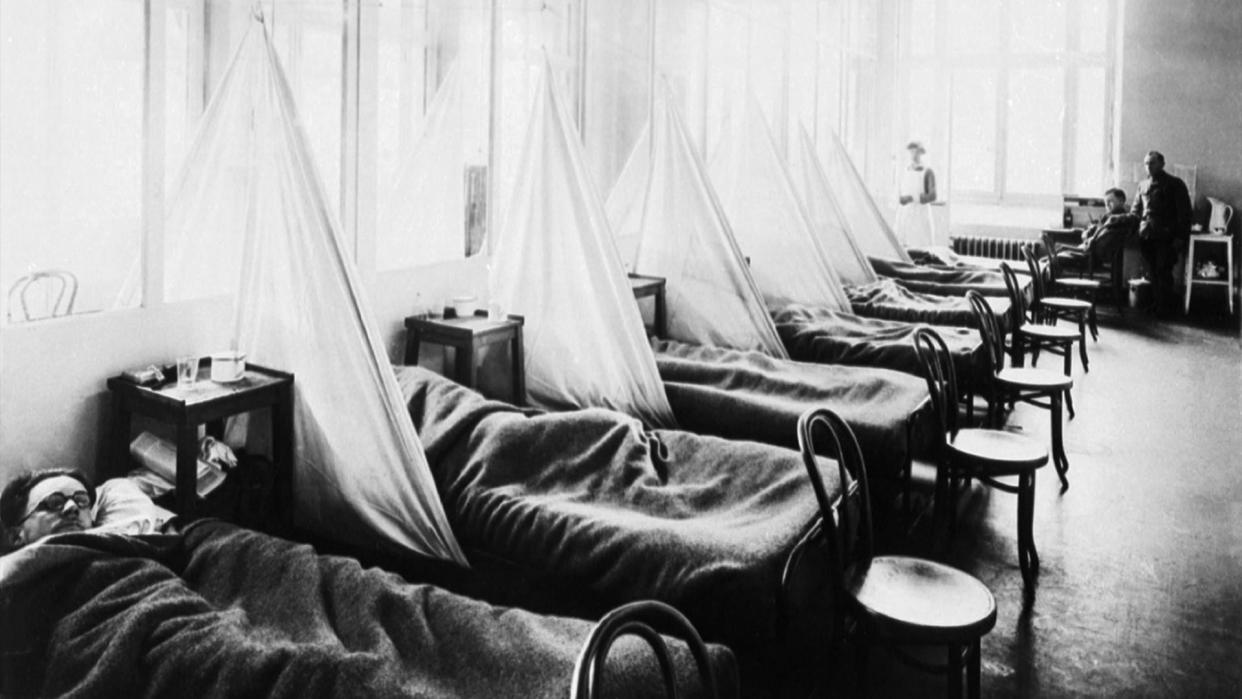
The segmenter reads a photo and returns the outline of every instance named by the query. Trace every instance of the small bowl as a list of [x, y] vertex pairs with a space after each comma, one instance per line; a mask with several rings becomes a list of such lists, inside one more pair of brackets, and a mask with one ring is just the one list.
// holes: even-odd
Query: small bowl
[[241, 379], [246, 371], [245, 352], [228, 351], [211, 354], [211, 380], [218, 383], [230, 383]]

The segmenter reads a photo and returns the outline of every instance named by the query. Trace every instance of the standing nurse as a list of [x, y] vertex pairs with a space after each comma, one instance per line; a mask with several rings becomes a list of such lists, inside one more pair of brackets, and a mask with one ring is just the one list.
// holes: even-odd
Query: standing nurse
[[919, 141], [912, 141], [906, 146], [910, 156], [910, 163], [902, 172], [899, 185], [899, 205], [895, 223], [895, 232], [902, 245], [906, 247], [928, 247], [934, 244], [932, 216], [930, 204], [937, 199], [936, 185], [934, 172], [920, 161], [926, 150]]

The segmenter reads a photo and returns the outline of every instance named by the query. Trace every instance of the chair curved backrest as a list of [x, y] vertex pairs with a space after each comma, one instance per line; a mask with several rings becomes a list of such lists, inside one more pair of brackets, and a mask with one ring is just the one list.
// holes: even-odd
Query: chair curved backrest
[[1016, 274], [1007, 262], [1001, 261], [1000, 267], [1007, 289], [1010, 301], [1010, 308], [1011, 328], [1016, 330], [1028, 322], [1026, 298]]
[[[16, 320], [26, 321], [64, 316], [72, 313], [78, 290], [78, 281], [75, 275], [67, 270], [49, 269], [31, 272], [17, 279], [7, 292], [7, 319], [13, 322], [15, 309], [20, 305], [21, 317]], [[44, 312], [32, 314], [30, 294], [39, 290], [43, 291], [43, 304]]]
[[988, 369], [989, 373], [994, 374], [1003, 368], [1004, 354], [1004, 340], [995, 317], [986, 299], [977, 290], [969, 289], [965, 295], [975, 315], [981, 339], [985, 347], [989, 364]]
[[600, 695], [603, 674], [609, 650], [618, 638], [632, 634], [644, 639], [652, 648], [659, 664], [667, 698], [674, 699], [678, 696], [673, 665], [666, 643], [655, 627], [659, 626], [687, 644], [696, 663], [705, 694], [709, 698], [718, 697], [718, 691], [706, 646], [698, 633], [686, 617], [674, 608], [664, 603], [652, 600], [645, 600], [626, 604], [606, 614], [591, 631], [576, 661], [570, 695], [571, 699], [593, 699]]
[[936, 331], [929, 327], [921, 327], [916, 331], [914, 341], [917, 354], [926, 380], [933, 413], [940, 427], [937, 442], [943, 448], [944, 435], [956, 437], [958, 430], [958, 396], [955, 371], [951, 353], [943, 339]]
[[[825, 408], [814, 408], [800, 415], [797, 428], [799, 448], [820, 509], [822, 523], [827, 543], [832, 584], [843, 583], [844, 570], [853, 562], [868, 563], [874, 554], [868, 480], [861, 448], [852, 429], [837, 413]], [[814, 442], [818, 427], [829, 436], [836, 459], [841, 487], [839, 496], [830, 497], [826, 489], [820, 468], [822, 450], [817, 449]]]
[[1022, 254], [1027, 264], [1032, 279], [1033, 289], [1033, 308], [1038, 309], [1041, 302], [1045, 295], [1045, 282], [1041, 267], [1033, 252], [1033, 246], [1024, 244], [1021, 248]]

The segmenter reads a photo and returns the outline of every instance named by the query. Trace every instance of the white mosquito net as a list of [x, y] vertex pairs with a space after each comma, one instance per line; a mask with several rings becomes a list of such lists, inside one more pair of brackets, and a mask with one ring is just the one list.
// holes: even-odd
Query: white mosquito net
[[640, 138], [607, 202], [607, 211], [619, 240], [632, 248], [633, 271], [666, 278], [668, 335], [678, 341], [748, 350], [758, 350], [780, 358], [788, 357], [736, 242], [682, 118], [666, 87], [657, 92], [653, 117], [654, 131], [649, 126]]
[[518, 167], [523, 176], [516, 179], [493, 249], [490, 274], [492, 296], [505, 310], [525, 316], [527, 385], [532, 403], [551, 408], [606, 407], [635, 416], [651, 426], [675, 424], [645, 333], [640, 312], [619, 257], [598, 193], [590, 179], [578, 136], [572, 128], [558, 96], [550, 66], [545, 61]]
[[[333, 217], [284, 73], [261, 17], [250, 26], [199, 127], [166, 217], [168, 238], [183, 266], [168, 270], [171, 277], [184, 278], [196, 268], [219, 272], [218, 260], [242, 259], [233, 341], [254, 363], [294, 372], [295, 514], [297, 525], [344, 542], [392, 546], [466, 563], [445, 517], [430, 470]], [[211, 250], [197, 259], [185, 251], [200, 249], [206, 240]], [[231, 273], [209, 282], [213, 285], [239, 281]], [[229, 428], [232, 435], [245, 426], [242, 421]]]
[[876, 205], [861, 176], [836, 133], [829, 130], [828, 138], [824, 139], [825, 156], [822, 163], [828, 181], [832, 187], [849, 230], [859, 248], [868, 256], [912, 261], [907, 252], [900, 244], [895, 234]]
[[804, 128], [799, 126], [797, 141], [792, 150], [790, 161], [790, 170], [807, 211], [813, 228], [842, 282], [851, 285], [863, 285], [876, 281], [878, 277], [867, 258], [850, 233], [833, 190], [815, 152], [814, 147]]
[[396, 175], [383, 200], [377, 232], [377, 257], [386, 268], [405, 268], [425, 263], [462, 258], [465, 254], [465, 178], [463, 94], [459, 69], [455, 65], [443, 80], [425, 116], [422, 132], [410, 149], [401, 159]]
[[710, 173], [742, 253], [749, 258], [751, 271], [769, 309], [777, 309], [792, 303], [849, 311], [850, 306], [833, 268], [812, 229], [780, 151], [773, 138], [760, 108], [753, 98], [746, 98], [743, 118], [730, 118], [710, 162]]

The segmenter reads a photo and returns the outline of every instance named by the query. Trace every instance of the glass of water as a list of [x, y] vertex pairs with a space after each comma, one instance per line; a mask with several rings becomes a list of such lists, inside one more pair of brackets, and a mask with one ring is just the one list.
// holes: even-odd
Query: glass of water
[[197, 380], [197, 376], [199, 367], [199, 356], [184, 356], [177, 358], [177, 386], [180, 388], [188, 388], [194, 386]]

